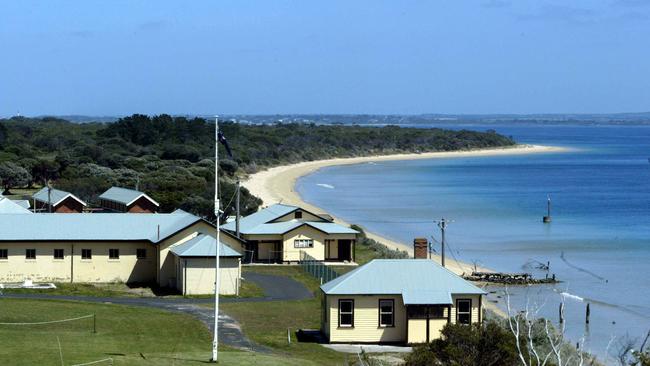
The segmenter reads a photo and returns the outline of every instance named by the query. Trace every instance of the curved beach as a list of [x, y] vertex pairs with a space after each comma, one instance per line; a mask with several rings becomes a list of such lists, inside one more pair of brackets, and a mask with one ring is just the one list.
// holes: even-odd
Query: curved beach
[[[517, 145], [512, 147], [445, 152], [433, 152], [417, 154], [401, 154], [319, 160], [275, 167], [251, 175], [243, 184], [251, 193], [261, 198], [265, 206], [276, 203], [284, 203], [303, 207], [308, 210], [318, 212], [325, 211], [302, 200], [300, 196], [295, 190], [296, 181], [301, 177], [316, 171], [321, 168], [336, 165], [346, 165], [373, 162], [395, 160], [434, 159], [489, 156], [512, 155], [560, 152], [566, 152], [568, 148], [536, 145]], [[412, 254], [412, 244], [395, 241], [370, 232], [366, 232], [367, 236], [393, 249], [405, 250]], [[464, 272], [459, 264], [448, 260], [447, 267], [459, 275]], [[336, 221], [345, 225], [350, 224], [335, 216]], [[436, 256], [435, 260], [439, 262], [440, 258]], [[466, 268], [469, 264], [463, 264]]]

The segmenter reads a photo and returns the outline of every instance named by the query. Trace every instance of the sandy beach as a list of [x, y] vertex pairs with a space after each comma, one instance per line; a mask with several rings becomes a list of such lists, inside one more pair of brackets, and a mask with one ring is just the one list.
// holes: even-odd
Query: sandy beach
[[[345, 165], [394, 160], [433, 159], [507, 155], [564, 152], [569, 149], [559, 147], [532, 145], [517, 145], [512, 147], [448, 152], [433, 152], [417, 154], [402, 154], [320, 160], [275, 167], [250, 175], [243, 185], [253, 194], [261, 198], [265, 207], [275, 203], [282, 203], [299, 206], [314, 212], [323, 212], [325, 211], [304, 201], [295, 190], [295, 185], [298, 178], [316, 171], [321, 168], [336, 165]], [[366, 231], [367, 236], [393, 249], [405, 250], [412, 254], [412, 243], [401, 243]], [[458, 274], [466, 272], [470, 265], [465, 263], [457, 263], [449, 258], [446, 264], [448, 268]], [[350, 224], [335, 216], [335, 221], [345, 225]], [[435, 260], [440, 263], [440, 258], [436, 256]], [[486, 271], [485, 267], [478, 270]]]

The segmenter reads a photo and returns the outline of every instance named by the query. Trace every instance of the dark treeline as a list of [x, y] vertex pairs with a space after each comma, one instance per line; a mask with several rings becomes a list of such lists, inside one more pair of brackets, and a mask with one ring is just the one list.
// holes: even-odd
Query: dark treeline
[[[0, 178], [6, 191], [14, 187], [41, 185], [47, 179], [52, 179], [54, 187], [72, 192], [94, 204], [98, 195], [110, 186], [139, 187], [161, 203], [162, 211], [170, 211], [179, 207], [202, 216], [211, 216], [214, 185], [214, 123], [200, 118], [189, 119], [182, 117], [133, 115], [108, 124], [95, 123], [77, 124], [55, 118], [32, 119], [19, 117], [0, 120]], [[220, 186], [222, 200], [227, 207], [234, 192], [234, 183], [237, 178], [266, 167], [309, 160], [382, 154], [459, 150], [513, 145], [514, 141], [493, 131], [481, 132], [462, 130], [400, 128], [396, 126], [376, 127], [300, 124], [244, 125], [225, 121], [219, 126], [231, 144], [234, 156], [231, 160], [220, 146]], [[242, 207], [244, 215], [255, 210], [262, 202], [242, 189]]]

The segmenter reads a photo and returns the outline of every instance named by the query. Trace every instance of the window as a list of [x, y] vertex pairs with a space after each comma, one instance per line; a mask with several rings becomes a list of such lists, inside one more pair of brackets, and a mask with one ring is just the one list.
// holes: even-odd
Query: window
[[391, 299], [387, 300], [383, 300], [379, 299], [379, 327], [394, 327], [394, 300]]
[[313, 248], [314, 244], [313, 239], [296, 239], [294, 242], [294, 247], [297, 248]]
[[109, 259], [111, 259], [115, 260], [119, 259], [119, 249], [109, 249]]
[[26, 259], [36, 259], [36, 249], [26, 249]]
[[345, 300], [341, 299], [339, 302], [339, 327], [354, 327], [354, 300], [349, 299]]
[[0, 260], [7, 260], [8, 258], [8, 249], [0, 249]]
[[64, 259], [64, 249], [54, 249], [54, 259], [56, 259], [60, 260]]
[[81, 259], [89, 260], [92, 259], [92, 254], [91, 249], [82, 249], [81, 254]]
[[296, 211], [294, 215], [294, 218], [297, 219], [302, 219], [302, 215], [303, 216], [301, 211]]
[[459, 299], [456, 301], [457, 319], [457, 324], [471, 324], [471, 299]]
[[142, 248], [138, 248], [136, 251], [137, 257], [139, 259], [145, 259], [146, 257], [146, 249]]
[[446, 306], [440, 305], [410, 305], [407, 307], [408, 319], [428, 319], [445, 318], [445, 312]]

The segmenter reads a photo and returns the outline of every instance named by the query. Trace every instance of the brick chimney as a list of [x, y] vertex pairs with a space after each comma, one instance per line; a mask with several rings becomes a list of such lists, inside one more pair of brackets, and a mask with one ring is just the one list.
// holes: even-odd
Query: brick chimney
[[425, 238], [415, 238], [414, 241], [414, 258], [417, 259], [428, 259], [428, 240]]

